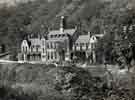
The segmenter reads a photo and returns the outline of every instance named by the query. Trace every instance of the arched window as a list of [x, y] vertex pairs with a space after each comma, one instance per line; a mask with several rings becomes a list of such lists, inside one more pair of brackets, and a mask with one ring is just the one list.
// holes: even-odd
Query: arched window
[[74, 46], [74, 50], [76, 51], [76, 43]]
[[26, 47], [26, 53], [28, 51], [28, 47]]
[[49, 52], [48, 51], [47, 55], [48, 61], [50, 58]]
[[86, 43], [86, 50], [88, 50], [88, 43]]
[[38, 52], [38, 46], [36, 46], [36, 52]]
[[56, 47], [55, 42], [54, 41], [52, 45], [55, 50]]
[[51, 59], [53, 59], [53, 52], [51, 52]]
[[57, 53], [55, 52], [54, 51], [55, 59], [57, 59]]
[[82, 44], [80, 42], [80, 50], [82, 50]]
[[43, 53], [45, 53], [45, 48], [43, 48]]
[[25, 52], [25, 47], [23, 45], [22, 50], [22, 52]]
[[53, 44], [54, 43], [50, 42], [50, 48], [53, 48]]
[[33, 46], [31, 46], [31, 52], [33, 52]]
[[47, 43], [47, 48], [49, 48], [49, 43]]

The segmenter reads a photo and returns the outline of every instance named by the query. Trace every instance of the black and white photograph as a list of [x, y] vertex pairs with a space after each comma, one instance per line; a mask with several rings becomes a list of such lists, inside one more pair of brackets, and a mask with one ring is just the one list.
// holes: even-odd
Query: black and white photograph
[[0, 100], [135, 100], [135, 0], [0, 0]]

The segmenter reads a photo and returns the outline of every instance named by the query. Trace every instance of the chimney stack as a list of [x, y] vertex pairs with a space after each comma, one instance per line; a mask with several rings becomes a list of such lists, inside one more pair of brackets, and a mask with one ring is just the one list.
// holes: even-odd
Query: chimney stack
[[91, 35], [91, 32], [88, 32], [89, 37], [91, 37], [92, 33]]
[[60, 32], [63, 33], [64, 31], [64, 16], [61, 16], [60, 25]]

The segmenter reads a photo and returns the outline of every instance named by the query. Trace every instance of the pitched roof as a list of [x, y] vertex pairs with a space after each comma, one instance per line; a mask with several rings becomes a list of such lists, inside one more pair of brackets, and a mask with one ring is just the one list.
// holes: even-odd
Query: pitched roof
[[62, 38], [56, 38], [47, 40], [47, 42], [63, 42], [68, 38], [64, 37]]
[[[89, 43], [90, 40], [93, 39], [94, 36], [97, 40], [98, 39], [104, 36], [104, 34], [96, 34], [91, 37], [88, 35], [80, 35], [76, 41], [76, 43]], [[95, 41], [95, 40], [94, 39], [94, 41]]]
[[37, 45], [35, 46], [40, 45], [41, 45], [41, 40], [37, 38], [33, 38], [29, 40], [31, 43], [31, 45]]
[[76, 41], [76, 43], [88, 43], [90, 38], [89, 35], [80, 35]]
[[95, 34], [94, 36], [98, 38], [100, 38], [104, 36], [104, 34]]
[[[63, 33], [61, 34], [67, 34], [71, 35], [71, 36], [75, 33], [76, 29], [65, 29]], [[60, 31], [60, 30], [53, 30], [49, 32], [49, 35], [54, 35], [62, 33]]]

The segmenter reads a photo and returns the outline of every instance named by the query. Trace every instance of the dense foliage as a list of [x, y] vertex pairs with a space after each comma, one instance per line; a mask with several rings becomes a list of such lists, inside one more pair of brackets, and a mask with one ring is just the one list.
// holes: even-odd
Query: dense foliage
[[[58, 29], [59, 27], [59, 19], [61, 15], [63, 15], [67, 16], [66, 19], [67, 23], [66, 27], [68, 28], [72, 28], [76, 26], [80, 27], [81, 34], [86, 34], [87, 31], [91, 31], [94, 34], [102, 33], [106, 33], [105, 37], [104, 38], [100, 43], [98, 49], [97, 47], [97, 51], [102, 51], [109, 63], [114, 63], [118, 62], [121, 66], [122, 61], [119, 60], [119, 57], [125, 59], [124, 63], [126, 63], [123, 65], [127, 65], [131, 66], [130, 63], [134, 60], [135, 56], [134, 51], [135, 50], [134, 43], [134, 30], [131, 32], [126, 31], [127, 35], [123, 33], [123, 26], [127, 26], [128, 27], [133, 24], [134, 24], [134, 18], [135, 20], [134, 14], [135, 12], [134, 1], [132, 0], [81, 0], [36, 0], [32, 2], [30, 1], [26, 3], [19, 4], [14, 7], [4, 7], [0, 9], [0, 42], [7, 45], [7, 50], [10, 51], [15, 54], [19, 51], [21, 40], [25, 38], [27, 34], [32, 33], [33, 35], [42, 34], [47, 34], [47, 31], [51, 29]], [[131, 50], [129, 50], [129, 46], [131, 43]], [[122, 48], [119, 51], [118, 48]], [[131, 52], [133, 56], [130, 56]], [[126, 55], [124, 55], [125, 53], [126, 51]], [[120, 45], [115, 45], [118, 44]]]
[[29, 94], [28, 93], [24, 93], [24, 92], [21, 88], [19, 89], [13, 89], [9, 86], [4, 84], [5, 85], [1, 84], [0, 85], [0, 100], [37, 100], [37, 96], [33, 93]]
[[[110, 77], [109, 79], [109, 74], [103, 75], [107, 72], [101, 72], [105, 70], [99, 66], [92, 71], [91, 70], [91, 69], [80, 68], [75, 66], [67, 66], [63, 67], [61, 66], [57, 67], [53, 65], [35, 64], [1, 64], [0, 67], [0, 99], [5, 100], [9, 100], [13, 99], [18, 100], [24, 100], [24, 98], [31, 100], [90, 100], [88, 99], [95, 100], [100, 100], [103, 98], [107, 100], [120, 100], [124, 99], [129, 100], [133, 98], [135, 98], [134, 93], [135, 93], [134, 86], [135, 81], [134, 80], [134, 72], [132, 73], [118, 74], [120, 72], [116, 71], [113, 75], [112, 73], [112, 77], [117, 81], [113, 80], [113, 86], [107, 84], [111, 79]], [[99, 75], [93, 76], [94, 72], [96, 75], [96, 73]], [[100, 67], [100, 72], [99, 70]]]
[[107, 88], [108, 90], [107, 85], [105, 88], [105, 85], [103, 81], [100, 77], [95, 78], [91, 76], [89, 72], [83, 69], [79, 68], [76, 68], [75, 66], [73, 67], [69, 67], [59, 68], [57, 73], [56, 80], [56, 85], [55, 83], [56, 87], [55, 88], [62, 93], [68, 97], [69, 97], [69, 100], [87, 100], [91, 98], [95, 99], [96, 98], [100, 98], [106, 94], [107, 92]]

